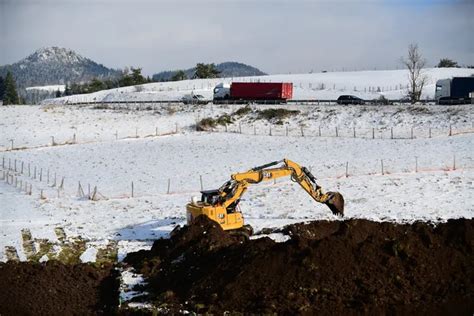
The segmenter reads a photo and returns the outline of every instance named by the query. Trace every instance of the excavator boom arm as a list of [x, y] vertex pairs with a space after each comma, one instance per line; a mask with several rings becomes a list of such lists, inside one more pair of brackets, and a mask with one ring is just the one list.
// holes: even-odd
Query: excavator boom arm
[[[337, 192], [331, 192], [323, 193], [322, 189], [316, 182], [315, 178], [308, 169], [288, 159], [284, 159], [281, 161], [277, 161], [256, 167], [246, 172], [233, 174], [230, 180], [220, 190], [223, 207], [227, 207], [233, 203], [237, 203], [247, 189], [248, 185], [268, 181], [287, 176], [291, 176], [291, 179], [296, 182], [316, 201], [327, 205], [335, 215], [343, 215], [344, 211], [344, 200], [341, 194]], [[281, 165], [278, 167], [274, 166]]]

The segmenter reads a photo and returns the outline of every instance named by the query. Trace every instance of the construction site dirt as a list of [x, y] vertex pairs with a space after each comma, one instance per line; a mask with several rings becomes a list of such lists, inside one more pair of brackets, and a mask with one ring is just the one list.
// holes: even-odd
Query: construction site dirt
[[130, 254], [124, 260], [146, 276], [148, 283], [145, 289], [151, 294], [145, 299], [164, 309], [218, 313], [226, 312], [296, 314], [444, 314], [471, 315], [474, 311], [474, 221], [465, 219], [451, 220], [436, 225], [420, 222], [409, 224], [382, 223], [359, 219], [340, 221], [317, 221], [289, 226], [282, 230], [292, 238], [285, 243], [277, 243], [267, 237], [243, 242], [235, 239], [221, 229], [219, 225], [200, 216], [193, 225], [178, 230], [168, 239], [157, 240], [150, 251], [142, 251]]
[[119, 282], [118, 271], [114, 269], [112, 265], [107, 265], [100, 267], [88, 264], [68, 265], [55, 262], [42, 263], [10, 262], [5, 264], [0, 264], [0, 315], [91, 315], [116, 313], [119, 304], [118, 295]]
[[110, 265], [102, 267], [94, 265], [67, 265], [51, 262], [45, 264], [21, 263], [0, 264], [0, 315], [33, 314], [37, 315], [102, 314], [145, 314], [190, 312], [220, 314], [225, 312], [251, 314], [342, 314], [397, 314], [472, 315], [474, 308], [474, 219], [459, 219], [437, 224], [418, 222], [411, 224], [400, 224], [354, 219], [339, 221], [317, 221], [291, 225], [279, 231], [291, 237], [287, 242], [276, 242], [266, 237], [243, 241], [223, 231], [218, 224], [199, 216], [193, 225], [175, 230], [169, 239], [156, 240], [151, 250], [130, 253], [121, 264], [134, 267], [137, 272], [143, 274], [147, 283], [138, 289], [149, 294], [136, 298], [154, 305], [156, 310], [138, 310], [118, 308], [119, 271]]

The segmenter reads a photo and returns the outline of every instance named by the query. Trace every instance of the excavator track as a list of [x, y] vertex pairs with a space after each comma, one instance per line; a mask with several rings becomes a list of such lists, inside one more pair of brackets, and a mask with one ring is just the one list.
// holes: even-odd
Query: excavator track
[[248, 241], [253, 234], [254, 230], [253, 229], [250, 225], [244, 225], [244, 226], [238, 229], [228, 231], [231, 236], [235, 237], [239, 240], [243, 242], [246, 241]]

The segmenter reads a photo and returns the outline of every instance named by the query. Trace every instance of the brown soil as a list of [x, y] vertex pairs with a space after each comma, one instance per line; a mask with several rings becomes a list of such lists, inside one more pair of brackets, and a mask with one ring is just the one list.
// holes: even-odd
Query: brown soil
[[199, 217], [194, 225], [180, 229], [168, 240], [157, 240], [151, 250], [129, 254], [125, 260], [146, 275], [149, 283], [146, 289], [151, 293], [149, 298], [158, 306], [192, 311], [221, 313], [225, 311], [250, 313], [315, 314], [461, 314], [472, 315], [474, 308], [474, 220], [458, 219], [434, 226], [428, 223], [417, 223], [410, 225], [371, 222], [366, 220], [322, 221], [293, 225], [283, 230], [293, 238], [285, 243], [276, 243], [267, 238], [242, 242], [232, 238], [215, 223]]
[[93, 315], [114, 313], [118, 306], [118, 290], [119, 284], [118, 273], [111, 264], [100, 267], [85, 264], [71, 265], [66, 265], [49, 261], [47, 264], [10, 262], [5, 264], [0, 264], [0, 315]]

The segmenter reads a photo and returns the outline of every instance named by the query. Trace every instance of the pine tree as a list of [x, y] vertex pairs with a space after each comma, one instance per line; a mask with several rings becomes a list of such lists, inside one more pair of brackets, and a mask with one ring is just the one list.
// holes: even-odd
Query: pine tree
[[5, 79], [5, 90], [4, 94], [3, 103], [4, 105], [13, 104], [19, 104], [20, 102], [18, 94], [16, 90], [16, 85], [12, 75], [11, 72], [8, 72]]
[[137, 85], [146, 83], [146, 80], [141, 73], [142, 68], [135, 68], [131, 67], [131, 74], [133, 85]]
[[67, 96], [71, 95], [71, 89], [68, 83], [66, 83], [64, 93], [65, 96]]
[[457, 62], [456, 62], [452, 60], [447, 58], [443, 58], [442, 60], [441, 58], [437, 66], [439, 68], [455, 68], [459, 67]]
[[196, 66], [195, 71], [194, 78], [202, 79], [207, 78], [218, 78], [220, 73], [216, 68], [216, 67], [214, 63], [209, 64], [199, 63]]
[[172, 76], [171, 81], [175, 81], [186, 80], [187, 78], [186, 74], [183, 70], [179, 70]]
[[5, 85], [4, 78], [0, 76], [0, 100], [3, 100], [5, 91]]

